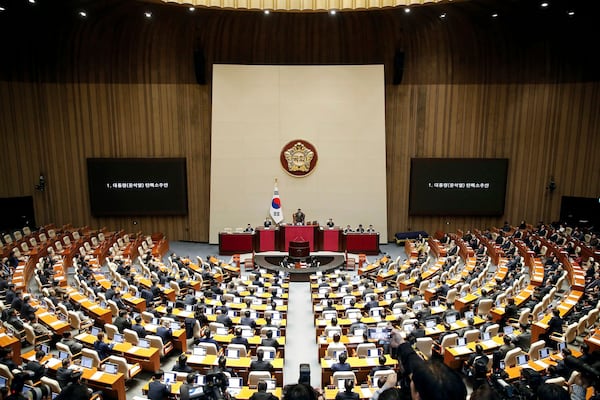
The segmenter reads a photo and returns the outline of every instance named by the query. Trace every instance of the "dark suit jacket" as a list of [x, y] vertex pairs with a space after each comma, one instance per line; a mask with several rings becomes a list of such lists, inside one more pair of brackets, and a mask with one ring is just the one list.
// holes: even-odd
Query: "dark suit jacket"
[[336, 395], [335, 400], [358, 400], [360, 396], [359, 395], [359, 394], [353, 391], [348, 392], [346, 391], [339, 391]]
[[25, 365], [24, 369], [31, 371], [35, 374], [34, 375], [31, 380], [34, 382], [38, 381], [46, 374], [47, 368], [39, 363], [38, 361], [34, 360], [35, 361], [30, 361]]
[[148, 387], [148, 391], [147, 396], [150, 400], [165, 400], [169, 397], [170, 392], [165, 384], [164, 384], [159, 381], [151, 381]]
[[278, 397], [269, 392], [256, 392], [251, 395], [250, 400], [279, 400]]
[[273, 338], [263, 338], [261, 341], [261, 346], [267, 346], [277, 348], [279, 345], [277, 339]]
[[136, 324], [131, 327], [131, 329], [137, 333], [139, 338], [146, 338], [144, 337], [148, 334], [147, 333], [143, 325], [139, 324]]
[[267, 371], [271, 372], [273, 369], [273, 367], [270, 361], [261, 360], [254, 360], [256, 361], [252, 361], [250, 367], [250, 371]]

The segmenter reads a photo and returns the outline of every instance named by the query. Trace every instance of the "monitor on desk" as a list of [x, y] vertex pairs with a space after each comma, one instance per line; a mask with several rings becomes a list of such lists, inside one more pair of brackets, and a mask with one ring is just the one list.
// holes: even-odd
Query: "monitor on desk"
[[[325, 294], [329, 293], [330, 289], [329, 285], [324, 287], [319, 287], [318, 289], [318, 293], [321, 294]], [[326, 303], [327, 300], [322, 300]]]
[[280, 336], [279, 329], [277, 328], [270, 328], [267, 330], [271, 330], [273, 334], [273, 336], [274, 338], [278, 338]]
[[190, 312], [194, 312], [195, 310], [195, 305], [186, 304], [185, 307], [185, 311]]
[[175, 308], [176, 306], [176, 304], [174, 302], [170, 301], [167, 302], [167, 307]]
[[82, 356], [81, 359], [81, 366], [84, 368], [89, 368], [89, 369], [93, 368], [93, 362], [92, 358], [84, 356]]
[[227, 358], [238, 359], [240, 358], [240, 350], [236, 349], [228, 349], [230, 348], [226, 349], [226, 356]]
[[505, 335], [511, 335], [513, 332], [513, 327], [509, 325], [503, 327], [503, 331]]
[[263, 358], [264, 360], [273, 361], [275, 358], [275, 352], [271, 351], [264, 351], [264, 355]]
[[272, 391], [276, 389], [276, 380], [274, 379], [265, 379], [264, 382], [266, 383], [267, 387], [267, 391]]
[[332, 312], [328, 311], [323, 314], [323, 318], [326, 320], [330, 320], [334, 318], [337, 318], [337, 314], [334, 312]]
[[205, 310], [205, 314], [208, 315], [213, 315], [214, 313], [214, 309], [211, 307], [206, 307]]
[[566, 348], [566, 343], [564, 342], [558, 342], [557, 345], [557, 351], [560, 352]]
[[381, 313], [381, 309], [377, 308], [373, 308], [375, 309], [371, 309], [370, 312], [371, 317], [379, 317], [381, 316], [380, 311]]
[[357, 320], [361, 318], [362, 316], [360, 311], [356, 310], [357, 311], [352, 311], [347, 314], [348, 319], [353, 319]]
[[469, 319], [474, 318], [474, 312], [472, 311], [465, 311], [464, 314], [464, 318]]
[[[276, 311], [275, 311], [271, 313], [271, 316], [272, 320], [282, 320], [280, 312]], [[256, 318], [256, 315], [255, 317], [252, 318]]]
[[452, 324], [456, 322], [456, 315], [452, 314], [447, 316], [446, 317], [446, 321], [448, 324]]
[[29, 392], [32, 391], [33, 387], [29, 385], [25, 384], [22, 389], [21, 392], [21, 393], [25, 395]]
[[117, 343], [122, 343], [124, 342], [124, 338], [122, 334], [115, 333], [113, 337], [113, 341]]
[[100, 307], [106, 309], [108, 308], [108, 306], [106, 302], [105, 301], [101, 301], [100, 303]]
[[426, 328], [432, 329], [436, 327], [437, 323], [438, 322], [434, 319], [430, 319], [426, 320]]
[[276, 306], [283, 306], [284, 304], [284, 300], [282, 299], [275, 299], [274, 302]]
[[0, 388], [6, 387], [7, 382], [7, 378], [6, 378], [2, 376], [0, 376]]
[[44, 352], [46, 355], [50, 354], [50, 348], [49, 346], [45, 344], [41, 344], [40, 346], [40, 350]]
[[333, 338], [336, 334], [340, 334], [341, 333], [337, 330], [333, 329], [327, 332], [327, 336], [330, 338]]
[[345, 384], [347, 379], [338, 379], [337, 382], [337, 387], [338, 391], [340, 391], [344, 392], [345, 390]]
[[458, 338], [457, 339], [457, 346], [466, 346], [467, 343], [466, 338], [460, 337]]
[[431, 305], [431, 307], [439, 307], [440, 305], [440, 304], [438, 300], [434, 300], [430, 303]]
[[526, 365], [528, 362], [528, 355], [526, 354], [521, 355], [517, 356], [516, 360], [516, 364], [520, 366], [522, 365]]
[[409, 291], [407, 290], [405, 290], [401, 292], [401, 297], [404, 298], [408, 298], [409, 296]]
[[546, 358], [550, 356], [550, 348], [549, 348], [546, 347], [539, 350], [539, 358], [541, 359]]
[[104, 363], [104, 372], [110, 374], [117, 374], [118, 372], [118, 368], [117, 364], [106, 362], [108, 363]]
[[466, 297], [468, 293], [466, 291], [462, 291], [460, 294], [460, 297], [464, 298], [465, 297]]
[[176, 372], [165, 372], [163, 376], [164, 382], [166, 384], [171, 384], [176, 382], [177, 375]]
[[236, 304], [240, 304], [242, 303], [242, 299], [239, 297], [235, 296], [233, 299], [233, 303]]
[[139, 339], [138, 342], [138, 347], [145, 348], [150, 348], [150, 342], [148, 340], [144, 339]]
[[202, 298], [204, 295], [205, 294], [201, 291], [195, 291], [195, 297], [198, 298]]
[[246, 338], [253, 337], [254, 335], [254, 333], [252, 329], [242, 329], [242, 337]]
[[155, 317], [156, 318], [152, 318], [152, 322], [150, 322], [154, 325], [160, 325], [160, 319]]
[[367, 353], [367, 357], [370, 358], [378, 358], [379, 356], [379, 351], [376, 347], [375, 349], [368, 349]]
[[171, 322], [169, 326], [171, 330], [175, 331], [176, 330], [180, 330], [181, 328], [181, 326], [179, 322]]
[[241, 377], [230, 377], [229, 380], [229, 388], [234, 389], [241, 389], [243, 386], [243, 378]]
[[540, 321], [544, 318], [545, 314], [544, 312], [541, 312], [537, 314], [537, 320]]
[[482, 335], [482, 341], [492, 340], [491, 339], [491, 333], [489, 332], [483, 332]]
[[228, 328], [224, 327], [218, 327], [216, 330], [216, 335], [220, 335], [225, 336], [229, 334]]
[[99, 328], [94, 326], [91, 329], [91, 335], [95, 336], [99, 335], [97, 334], [103, 331]]
[[262, 304], [262, 300], [259, 298], [255, 298], [252, 300], [252, 304], [255, 305], [260, 305]]
[[205, 356], [206, 354], [206, 348], [198, 346], [193, 348], [192, 353], [195, 356]]
[[428, 288], [435, 288], [436, 284], [434, 281], [430, 281], [428, 286], [430, 287]]
[[59, 351], [58, 353], [58, 357], [61, 361], [66, 358], [69, 358], [70, 356], [71, 355], [67, 352], [63, 351]]
[[194, 383], [197, 385], [204, 386], [206, 383], [205, 375], [199, 374], [197, 374], [195, 378], [195, 379]]
[[368, 328], [367, 334], [369, 339], [380, 340], [386, 340], [388, 339], [391, 332], [391, 328]]

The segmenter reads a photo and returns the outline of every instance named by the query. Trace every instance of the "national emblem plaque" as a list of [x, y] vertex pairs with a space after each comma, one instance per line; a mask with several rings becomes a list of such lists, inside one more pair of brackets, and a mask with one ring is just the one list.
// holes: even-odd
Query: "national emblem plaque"
[[318, 159], [316, 148], [310, 143], [304, 140], [298, 139], [287, 143], [283, 148], [280, 155], [280, 161], [283, 168], [290, 175], [297, 177], [303, 177], [308, 175], [315, 169]]

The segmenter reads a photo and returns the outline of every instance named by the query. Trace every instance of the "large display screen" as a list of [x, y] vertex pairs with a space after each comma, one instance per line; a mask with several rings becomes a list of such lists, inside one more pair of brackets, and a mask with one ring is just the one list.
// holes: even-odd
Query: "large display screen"
[[187, 196], [186, 158], [88, 158], [87, 163], [90, 200], [92, 216], [119, 216], [168, 215], [186, 215], [188, 211]]
[[508, 159], [477, 159], [467, 158], [463, 159], [445, 158], [412, 158], [411, 163], [411, 169], [409, 215], [457, 215], [500, 216], [504, 213], [508, 165]]

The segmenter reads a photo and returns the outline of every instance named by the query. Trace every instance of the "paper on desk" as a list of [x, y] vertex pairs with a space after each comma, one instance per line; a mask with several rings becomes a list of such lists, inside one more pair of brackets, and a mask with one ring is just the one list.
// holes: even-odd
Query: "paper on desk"
[[54, 358], [52, 358], [47, 361], [46, 365], [51, 368], [57, 365], [62, 363], [62, 361], [58, 359]]
[[103, 377], [103, 374], [105, 374], [101, 371], [97, 371], [97, 372], [93, 374], [90, 378], [92, 380], [98, 380]]
[[498, 345], [495, 341], [490, 339], [482, 342], [483, 344], [486, 348], [497, 347]]
[[361, 398], [371, 398], [372, 396], [372, 392], [370, 388], [361, 388], [361, 392], [362, 394]]
[[470, 353], [473, 351], [467, 346], [456, 346], [458, 347], [454, 347], [454, 351], [458, 354], [460, 355]]
[[136, 346], [132, 346], [129, 350], [131, 352], [138, 352], [136, 351], [140, 348]]
[[37, 315], [37, 316], [41, 318], [42, 317], [49, 315], [51, 314], [48, 312], [44, 312]]
[[54, 326], [59, 325], [64, 323], [64, 321], [58, 320], [56, 321], [54, 321], [49, 324], [49, 325]]
[[538, 361], [533, 362], [537, 365], [542, 368], [546, 369], [550, 366], [544, 362], [540, 360], [536, 360]]

